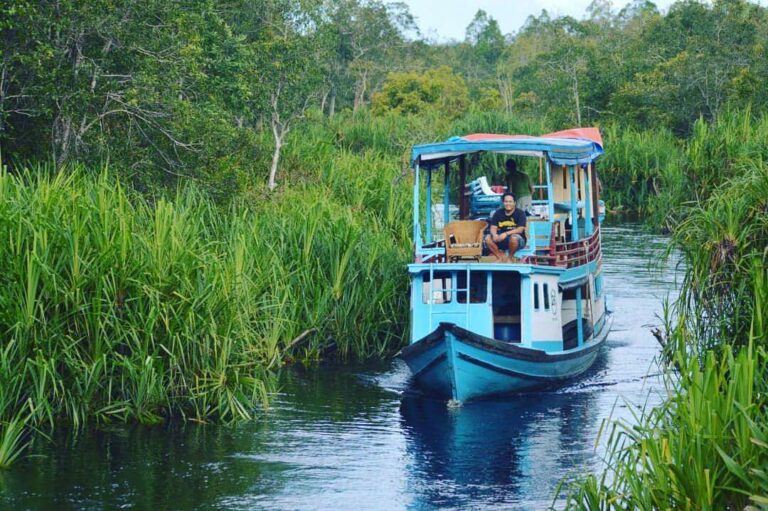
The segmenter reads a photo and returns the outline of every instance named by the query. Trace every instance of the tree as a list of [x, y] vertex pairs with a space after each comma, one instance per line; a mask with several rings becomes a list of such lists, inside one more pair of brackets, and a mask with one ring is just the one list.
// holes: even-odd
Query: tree
[[493, 70], [504, 49], [505, 43], [504, 37], [496, 20], [487, 14], [484, 10], [480, 9], [475, 15], [472, 21], [468, 26], [466, 30], [466, 41], [473, 46], [476, 56], [483, 61], [490, 70]]
[[313, 49], [317, 41], [317, 32], [302, 26], [300, 12], [293, 12], [288, 8], [271, 13], [270, 23], [265, 24], [254, 47], [257, 58], [257, 67], [263, 86], [260, 90], [262, 104], [268, 113], [274, 142], [274, 148], [268, 178], [268, 189], [273, 190], [277, 187], [276, 177], [282, 149], [285, 143], [285, 138], [295, 121], [303, 116], [311, 101], [316, 98], [321, 79], [320, 65], [316, 59], [317, 54]]
[[372, 103], [373, 113], [382, 114], [386, 112], [395, 112], [405, 114], [418, 114], [433, 111], [442, 113], [451, 117], [457, 117], [465, 111], [468, 105], [468, 90], [463, 79], [446, 66], [430, 69], [423, 73], [415, 72], [390, 73], [381, 90], [373, 95]]
[[486, 81], [494, 78], [496, 70], [496, 66], [504, 50], [505, 40], [497, 21], [483, 10], [479, 9], [467, 27], [466, 32], [465, 43], [462, 47], [464, 54], [462, 60], [465, 75], [472, 80]]
[[369, 91], [373, 90], [385, 74], [396, 66], [402, 60], [398, 54], [405, 46], [404, 32], [418, 32], [415, 23], [406, 5], [402, 3], [386, 3], [376, 0], [342, 0], [324, 2], [314, 15], [318, 29], [318, 45], [324, 48], [325, 56], [324, 68], [327, 100], [322, 101], [330, 116], [334, 115], [339, 99], [349, 103], [355, 111], [364, 104]]
[[[585, 109], [589, 102], [583, 100], [594, 82], [599, 82], [601, 70], [595, 67], [596, 44], [589, 25], [569, 17], [551, 19], [544, 11], [540, 19], [530, 19], [513, 43], [515, 49], [507, 52], [508, 73], [515, 73], [518, 95], [524, 95], [525, 100], [518, 103], [529, 105], [532, 98], [553, 118], [555, 125], [581, 125]], [[534, 48], [531, 58], [522, 51], [526, 46]], [[507, 104], [516, 104], [516, 100], [507, 98]]]

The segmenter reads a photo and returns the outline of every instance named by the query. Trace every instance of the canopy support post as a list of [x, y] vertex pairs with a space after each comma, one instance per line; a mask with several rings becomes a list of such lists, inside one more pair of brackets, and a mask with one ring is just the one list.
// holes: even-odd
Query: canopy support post
[[450, 165], [447, 161], [444, 165], [445, 170], [444, 183], [444, 227], [447, 226], [450, 221], [450, 214], [449, 210], [450, 204], [450, 186], [449, 188], [450, 180], [449, 178], [450, 174]]
[[414, 251], [418, 263], [420, 258], [418, 255], [421, 249], [421, 244], [419, 230], [419, 201], [420, 165], [420, 160], [416, 160], [414, 167], [415, 175], [414, 174], [413, 197], [413, 229]]
[[568, 169], [570, 180], [571, 210], [571, 241], [577, 241], [579, 238], [578, 217], [577, 198], [577, 189], [575, 177], [575, 165], [569, 165]]
[[466, 159], [466, 155], [461, 155], [459, 158], [459, 163], [460, 181], [459, 185], [460, 201], [460, 219], [466, 219], [468, 215], [468, 205], [466, 193], [465, 188], [466, 184], [467, 164]]
[[546, 165], [547, 191], [548, 211], [548, 217], [550, 222], [555, 222], [554, 197], [554, 192], [551, 174], [551, 165], [549, 160], [547, 158]]
[[[543, 185], [543, 157], [539, 157], [539, 186]], [[543, 189], [539, 188], [539, 200], [543, 200]]]
[[432, 242], [432, 173], [432, 169], [430, 166], [427, 170], [426, 195], [425, 218], [425, 242], [428, 244]]

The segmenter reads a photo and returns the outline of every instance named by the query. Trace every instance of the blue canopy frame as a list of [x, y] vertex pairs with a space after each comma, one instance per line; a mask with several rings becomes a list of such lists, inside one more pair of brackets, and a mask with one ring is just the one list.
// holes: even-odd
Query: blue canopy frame
[[460, 137], [453, 137], [444, 142], [418, 145], [413, 147], [411, 154], [411, 165], [415, 166], [417, 162], [424, 166], [431, 167], [456, 160], [459, 156], [483, 151], [532, 156], [546, 156], [548, 160], [556, 164], [569, 166], [579, 164], [590, 163], [603, 153], [602, 145], [590, 139], [557, 138], [551, 137], [522, 137], [514, 138], [470, 140]]

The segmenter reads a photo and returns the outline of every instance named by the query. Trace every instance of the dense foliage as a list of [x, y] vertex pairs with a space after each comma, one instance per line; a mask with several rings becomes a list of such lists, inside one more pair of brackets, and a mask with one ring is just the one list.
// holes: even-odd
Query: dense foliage
[[454, 74], [448, 66], [441, 66], [422, 73], [413, 71], [409, 72], [393, 73], [389, 75], [380, 92], [374, 93], [372, 100], [372, 110], [374, 114], [393, 112], [401, 114], [423, 114], [431, 111], [440, 113], [449, 117], [459, 117], [465, 112], [468, 106], [468, 90], [462, 78]]
[[[223, 198], [269, 182], [272, 189], [283, 181], [281, 155], [292, 129], [303, 124], [309, 108], [331, 118], [344, 109], [359, 111], [373, 103], [375, 112], [420, 113], [429, 108], [456, 117], [468, 108], [535, 117], [553, 130], [578, 125], [619, 123], [621, 129], [662, 131], [678, 137], [697, 133], [696, 121], [711, 122], [727, 109], [765, 110], [768, 94], [762, 85], [768, 78], [768, 9], [744, 0], [679, 1], [662, 14], [650, 0], [635, 0], [616, 13], [606, 0], [593, 1], [584, 19], [554, 17], [545, 11], [529, 19], [517, 33], [502, 35], [498, 22], [482, 10], [468, 23], [465, 41], [438, 44], [422, 39], [405, 5], [374, 0], [258, 0], [254, 2], [193, 0], [178, 2], [134, 0], [88, 2], [12, 0], [0, 6], [0, 145], [5, 162], [22, 165], [25, 160], [52, 160], [56, 167], [78, 160], [97, 168], [108, 161], [114, 172], [147, 190], [193, 178]], [[651, 190], [623, 193], [619, 200], [625, 207], [645, 209], [647, 199], [660, 193], [651, 183]], [[625, 170], [630, 183], [647, 169]]]
[[742, 172], [723, 184], [709, 198], [687, 209], [687, 216], [676, 228], [672, 239], [684, 255], [687, 267], [680, 298], [675, 304], [663, 335], [664, 355], [671, 368], [667, 375], [668, 399], [658, 407], [639, 414], [632, 423], [618, 423], [610, 426], [608, 467], [599, 476], [589, 475], [570, 489], [568, 508], [582, 509], [765, 509], [768, 504], [768, 324], [768, 167], [763, 158], [741, 160]]
[[[0, 331], [0, 467], [13, 463], [34, 430], [60, 423], [127, 421], [150, 423], [175, 417], [220, 421], [249, 416], [270, 391], [270, 370], [288, 361], [329, 355], [368, 357], [391, 353], [403, 340], [408, 288], [402, 270], [410, 248], [408, 146], [470, 132], [538, 133], [580, 125], [601, 125], [608, 151], [598, 165], [609, 208], [643, 212], [657, 228], [670, 228], [688, 263], [683, 293], [663, 339], [675, 372], [669, 402], [612, 437], [612, 463], [603, 477], [589, 477], [571, 492], [569, 506], [592, 508], [741, 508], [748, 504], [766, 506], [766, 287], [768, 116], [768, 9], [744, 0], [678, 1], [664, 14], [649, 0], [635, 0], [616, 13], [607, 0], [593, 0], [583, 20], [540, 13], [513, 34], [502, 34], [497, 21], [481, 10], [469, 21], [464, 42], [435, 43], [421, 38], [406, 5], [375, 0], [185, 0], [171, 3], [158, 0], [12, 0], [0, 4], [0, 192]], [[492, 160], [479, 170], [491, 175], [500, 163]]]

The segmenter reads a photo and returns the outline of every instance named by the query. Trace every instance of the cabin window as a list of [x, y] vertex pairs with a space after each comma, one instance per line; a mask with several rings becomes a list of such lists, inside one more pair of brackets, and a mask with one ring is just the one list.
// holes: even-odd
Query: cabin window
[[594, 280], [595, 294], [599, 298], [602, 294], [603, 288], [603, 284], [602, 275], [598, 275]]
[[423, 303], [428, 304], [428, 303], [439, 304], [450, 303], [452, 300], [453, 285], [451, 272], [434, 272], [431, 276], [429, 270], [422, 273], [422, 295]]
[[533, 289], [534, 301], [534, 309], [537, 310], [539, 309], [539, 302], [540, 304], [539, 297], [539, 287], [538, 283], [534, 283]]
[[546, 310], [550, 310], [549, 286], [546, 282], [543, 285], [543, 301], [544, 309]]
[[469, 272], [469, 285], [467, 285], [467, 271], [459, 271], [456, 275], [456, 294], [458, 303], [467, 303], [467, 292], [469, 292], [469, 303], [487, 303], [487, 285], [488, 277], [487, 272], [481, 272], [475, 271]]

